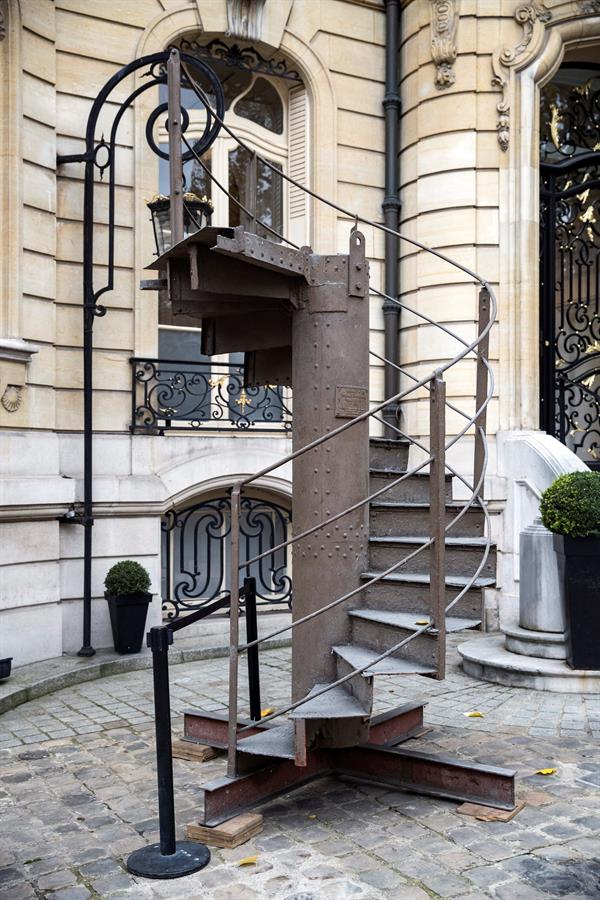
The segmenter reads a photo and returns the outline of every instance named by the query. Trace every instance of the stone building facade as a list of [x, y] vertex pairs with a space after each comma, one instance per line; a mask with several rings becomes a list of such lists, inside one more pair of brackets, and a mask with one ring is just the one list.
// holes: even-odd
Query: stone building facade
[[[57, 164], [57, 157], [82, 152], [87, 115], [98, 90], [126, 63], [184, 41], [255, 49], [263, 60], [280, 60], [291, 78], [278, 78], [266, 67], [238, 83], [235, 99], [259, 93], [278, 108], [279, 125], [264, 125], [232, 100], [231, 118], [246, 140], [316, 192], [367, 218], [381, 222], [385, 175], [384, 117], [386, 0], [54, 0], [3, 0], [0, 52], [4, 89], [0, 95], [3, 150], [0, 194], [5, 232], [0, 265], [0, 656], [14, 656], [14, 665], [78, 650], [81, 643], [82, 529], [63, 518], [82, 499], [82, 382], [81, 349], [83, 167], [77, 163]], [[539, 493], [557, 473], [585, 464], [569, 449], [540, 430], [539, 172], [540, 92], [565, 62], [600, 62], [600, 4], [590, 0], [402, 0], [399, 50], [401, 231], [484, 275], [498, 292], [499, 309], [490, 352], [497, 380], [489, 414], [490, 462], [486, 485], [499, 553], [497, 587], [488, 591], [488, 628], [514, 613], [518, 587], [518, 532], [535, 514]], [[258, 470], [289, 452], [289, 435], [283, 430], [200, 429], [168, 433], [132, 433], [132, 357], [154, 360], [169, 343], [169, 321], [161, 315], [157, 294], [139, 289], [155, 247], [146, 201], [160, 191], [161, 169], [144, 136], [146, 116], [161, 98], [152, 97], [124, 114], [117, 154], [115, 285], [94, 328], [95, 502], [92, 643], [101, 647], [111, 643], [102, 584], [107, 568], [120, 557], [139, 559], [153, 578], [152, 621], [161, 617], [161, 516], [205, 499], [222, 497], [235, 478]], [[401, 242], [399, 266], [401, 298], [469, 340], [476, 330], [476, 293], [470, 281], [439, 260]], [[322, 253], [344, 251], [353, 219], [284, 187], [268, 201], [283, 230]], [[453, 339], [404, 312], [398, 337], [402, 367], [417, 377], [457, 353]], [[105, 273], [109, 190], [100, 181], [96, 191], [96, 272]], [[451, 372], [448, 383], [449, 399], [472, 407], [476, 364], [471, 358]], [[290, 470], [283, 469], [258, 485], [258, 495], [285, 508], [290, 492]], [[403, 406], [403, 428], [416, 437], [427, 435], [427, 403], [417, 395]], [[373, 285], [383, 285], [384, 235], [365, 225]], [[371, 296], [371, 348], [381, 356], [384, 348], [382, 300]], [[213, 151], [213, 172], [234, 179], [232, 149], [225, 141]], [[371, 401], [384, 400], [382, 362], [372, 358]], [[449, 458], [468, 472], [472, 453], [468, 438]], [[232, 212], [213, 184], [216, 225]], [[96, 137], [110, 129], [110, 107]], [[449, 433], [461, 428], [449, 413]]]

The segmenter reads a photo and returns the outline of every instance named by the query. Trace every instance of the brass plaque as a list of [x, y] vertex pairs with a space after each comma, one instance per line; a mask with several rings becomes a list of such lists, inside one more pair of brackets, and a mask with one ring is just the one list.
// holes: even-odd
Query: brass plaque
[[339, 418], [353, 418], [367, 411], [368, 407], [368, 392], [366, 388], [349, 386], [336, 386], [335, 416]]

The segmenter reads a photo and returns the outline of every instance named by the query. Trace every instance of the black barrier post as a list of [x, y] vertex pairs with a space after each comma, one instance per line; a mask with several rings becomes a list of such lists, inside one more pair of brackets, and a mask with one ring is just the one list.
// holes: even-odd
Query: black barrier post
[[[250, 708], [250, 719], [258, 722], [261, 718], [260, 682], [259, 667], [259, 649], [257, 643], [247, 650], [248, 664], [249, 694]], [[246, 637], [248, 645], [258, 639], [256, 600], [256, 581], [254, 577], [244, 578], [243, 589], [246, 617]]]
[[170, 704], [168, 666], [168, 649], [173, 640], [173, 632], [169, 626], [152, 627], [147, 635], [147, 643], [152, 652], [153, 667], [157, 771], [160, 842], [138, 849], [129, 856], [126, 869], [132, 874], [155, 879], [172, 879], [193, 873], [205, 867], [210, 859], [210, 852], [204, 844], [190, 841], [176, 841], [175, 824]]

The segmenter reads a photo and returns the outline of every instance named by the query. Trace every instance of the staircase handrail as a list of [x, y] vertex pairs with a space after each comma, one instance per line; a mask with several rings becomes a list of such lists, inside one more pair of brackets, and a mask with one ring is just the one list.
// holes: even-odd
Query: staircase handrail
[[[437, 627], [440, 639], [445, 638], [445, 614], [475, 582], [486, 561], [491, 542], [488, 536], [482, 561], [462, 592], [449, 604], [445, 603], [445, 579], [440, 567], [445, 548], [444, 535], [474, 502], [484, 508], [486, 523], [490, 521], [483, 502], [482, 491], [488, 455], [485, 433], [486, 410], [493, 394], [493, 377], [487, 357], [489, 334], [495, 321], [497, 304], [494, 292], [485, 278], [445, 254], [395, 230], [351, 211], [313, 191], [279, 169], [243, 142], [213, 109], [206, 94], [195, 81], [186, 65], [181, 64], [190, 85], [208, 112], [227, 134], [274, 173], [310, 196], [353, 220], [356, 228], [360, 222], [398, 238], [438, 258], [466, 274], [480, 285], [479, 302], [479, 324], [477, 338], [469, 344], [449, 329], [395, 298], [390, 297], [375, 289], [369, 291], [404, 307], [465, 345], [464, 349], [423, 378], [417, 380], [413, 375], [414, 384], [267, 467], [236, 482], [232, 489], [231, 512], [231, 556], [230, 677], [229, 686], [228, 773], [236, 774], [237, 736], [237, 687], [239, 654], [266, 639], [261, 638], [239, 647], [239, 571], [266, 554], [240, 564], [239, 555], [239, 522], [241, 490], [246, 486], [369, 418], [377, 419], [378, 413], [422, 387], [430, 391], [431, 443], [434, 443], [434, 418], [436, 448], [434, 452], [412, 437], [408, 439], [429, 454], [427, 459], [392, 483], [398, 483], [428, 465], [434, 474], [435, 500], [438, 515], [446, 469], [455, 472], [445, 461], [446, 450], [462, 438], [471, 426], [475, 426], [474, 484], [469, 485], [462, 476], [458, 476], [473, 492], [466, 505], [450, 524], [442, 528], [438, 522], [435, 535], [402, 560], [352, 591], [273, 634], [279, 634], [317, 617], [377, 581], [433, 544], [434, 550], [431, 584], [435, 577], [438, 593], [444, 597], [434, 607], [443, 613], [367, 663], [311, 694], [311, 699], [320, 696], [343, 684], [394, 653], [420, 635]], [[472, 417], [446, 401], [443, 374], [474, 350], [477, 361], [476, 411]], [[440, 426], [447, 406], [467, 418], [467, 425], [447, 444]], [[281, 547], [287, 546], [343, 516], [390, 489], [391, 484], [349, 508], [283, 543]], [[264, 717], [265, 722], [285, 714], [305, 703], [304, 698]], [[184, 136], [185, 143], [210, 175], [193, 148]], [[434, 414], [434, 402], [441, 400], [442, 411]], [[282, 235], [276, 234], [287, 243], [296, 246]]]

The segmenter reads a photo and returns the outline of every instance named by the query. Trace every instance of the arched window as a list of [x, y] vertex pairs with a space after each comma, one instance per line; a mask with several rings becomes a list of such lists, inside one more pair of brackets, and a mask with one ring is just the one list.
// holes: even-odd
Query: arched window
[[[227, 594], [230, 586], [230, 568], [231, 502], [228, 494], [199, 500], [183, 509], [170, 511], [162, 518], [162, 596], [165, 610], [171, 613], [204, 605]], [[267, 551], [268, 555], [241, 571], [241, 577], [255, 577], [258, 604], [271, 608], [278, 603], [290, 608], [292, 601], [291, 558], [287, 548], [269, 551], [287, 540], [291, 533], [291, 511], [284, 501], [280, 502], [250, 496], [242, 498], [240, 525], [240, 560], [249, 560]]]
[[[184, 167], [185, 189], [198, 195], [210, 197], [214, 205], [212, 225], [233, 227], [241, 224], [263, 237], [276, 241], [276, 236], [256, 222], [237, 205], [236, 200], [268, 226], [301, 246], [309, 242], [308, 202], [305, 193], [288, 184], [258, 158], [256, 154], [268, 160], [273, 167], [289, 174], [303, 184], [309, 180], [307, 147], [308, 117], [306, 89], [295, 72], [291, 78], [281, 61], [275, 65], [250, 48], [241, 51], [236, 47], [228, 49], [218, 40], [220, 58], [206, 60], [219, 77], [224, 89], [226, 108], [225, 122], [250, 150], [242, 147], [223, 129], [202, 161], [214, 176], [230, 193], [230, 198], [213, 183], [197, 161], [191, 159]], [[159, 358], [201, 362], [199, 322], [192, 317], [175, 314], [167, 297], [162, 294], [159, 306]], [[191, 118], [186, 134], [191, 141], [202, 133], [206, 113], [194, 92], [188, 91], [182, 99]], [[250, 53], [263, 60], [267, 68], [285, 74], [275, 75], [236, 66], [236, 62]], [[169, 195], [169, 161], [160, 160], [158, 193]], [[237, 364], [240, 360], [225, 358], [217, 360]], [[159, 139], [166, 145], [167, 137], [164, 129]], [[189, 52], [190, 43], [184, 41], [184, 52]]]

